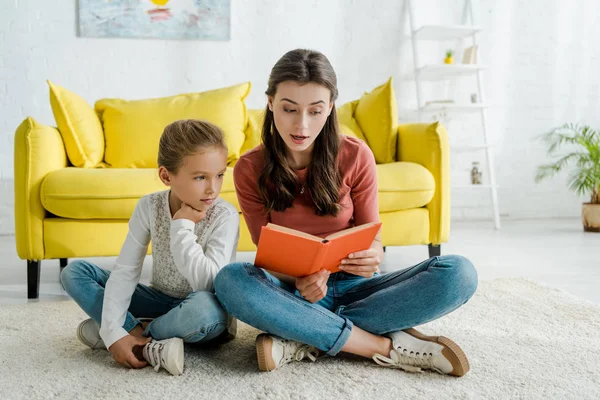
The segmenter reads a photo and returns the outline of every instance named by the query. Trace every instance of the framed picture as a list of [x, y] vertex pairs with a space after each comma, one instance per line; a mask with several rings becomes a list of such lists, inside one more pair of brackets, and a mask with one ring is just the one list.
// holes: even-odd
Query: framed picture
[[230, 0], [79, 0], [79, 35], [83, 37], [144, 38], [169, 39], [209, 40], [230, 40]]

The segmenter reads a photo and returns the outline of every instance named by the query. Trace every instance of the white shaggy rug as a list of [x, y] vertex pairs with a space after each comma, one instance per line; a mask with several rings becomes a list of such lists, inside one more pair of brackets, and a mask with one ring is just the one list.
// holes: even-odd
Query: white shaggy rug
[[555, 399], [600, 399], [600, 307], [562, 292], [520, 279], [502, 279], [481, 283], [477, 293], [469, 303], [447, 317], [423, 327], [424, 332], [447, 335], [461, 345], [470, 359], [471, 370], [464, 378], [454, 378], [433, 373], [413, 374], [378, 367], [370, 361], [348, 356], [319, 358], [316, 363], [297, 362], [271, 373], [258, 373], [253, 342], [258, 331], [242, 324], [237, 339], [216, 349], [204, 350], [186, 348], [185, 373], [179, 377], [170, 376], [166, 372], [156, 373], [150, 368], [130, 370], [119, 367], [106, 351], [94, 351], [77, 342], [75, 328], [84, 315], [73, 302], [37, 303], [1, 307], [0, 312], [0, 399], [144, 399], [309, 399], [450, 398], [471, 399], [532, 398]]

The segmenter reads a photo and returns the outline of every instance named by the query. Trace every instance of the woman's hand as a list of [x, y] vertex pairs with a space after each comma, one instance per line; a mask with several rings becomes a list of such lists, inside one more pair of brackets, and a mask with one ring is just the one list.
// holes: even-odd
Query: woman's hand
[[322, 270], [318, 272], [308, 276], [296, 279], [296, 287], [304, 299], [314, 304], [324, 298], [327, 292], [327, 282], [331, 272], [327, 270]]
[[347, 258], [342, 260], [340, 267], [341, 270], [347, 273], [368, 278], [372, 277], [374, 273], [379, 272], [379, 266], [381, 261], [379, 258], [378, 251], [371, 247], [370, 249], [349, 254]]

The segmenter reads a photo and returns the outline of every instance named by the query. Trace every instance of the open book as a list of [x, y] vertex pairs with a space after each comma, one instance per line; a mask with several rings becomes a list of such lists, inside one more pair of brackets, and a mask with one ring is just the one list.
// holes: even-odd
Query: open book
[[374, 222], [350, 228], [322, 238], [289, 228], [270, 223], [262, 227], [255, 262], [256, 266], [272, 271], [295, 277], [300, 277], [310, 275], [324, 269], [334, 272], [338, 272], [341, 261], [351, 253], [369, 249], [381, 226], [381, 222]]

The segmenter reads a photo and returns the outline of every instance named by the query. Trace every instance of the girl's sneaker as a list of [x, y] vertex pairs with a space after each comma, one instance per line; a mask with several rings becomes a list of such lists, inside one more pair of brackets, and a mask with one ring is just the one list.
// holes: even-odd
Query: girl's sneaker
[[[80, 323], [77, 328], [76, 334], [78, 339], [84, 344], [92, 349], [107, 349], [99, 333], [99, 326], [90, 317]], [[145, 318], [143, 317], [138, 320], [144, 322], [151, 322], [154, 318]]]
[[184, 346], [183, 339], [179, 338], [169, 338], [171, 339], [159, 340], [161, 341], [153, 340], [145, 345], [143, 349], [143, 358], [158, 372], [161, 367], [168, 371], [171, 375], [181, 375], [184, 367]]
[[420, 372], [423, 370], [432, 370], [442, 374], [447, 374], [460, 377], [466, 374], [470, 368], [468, 360], [465, 354], [459, 346], [448, 338], [441, 336], [427, 336], [412, 328], [402, 331], [393, 332], [388, 335], [392, 340], [393, 348], [390, 353], [390, 357], [386, 357], [380, 354], [373, 355], [373, 360], [378, 364], [385, 367], [396, 368], [402, 369], [408, 372]]
[[256, 348], [259, 367], [260, 371], [272, 371], [292, 361], [300, 361], [305, 358], [309, 358], [313, 363], [319, 355], [319, 351], [317, 348], [295, 341], [283, 339], [276, 336], [262, 333], [256, 339]]
[[99, 333], [99, 326], [90, 318], [83, 321], [78, 325], [77, 330], [77, 338], [84, 344], [92, 349], [106, 349], [105, 345]]

